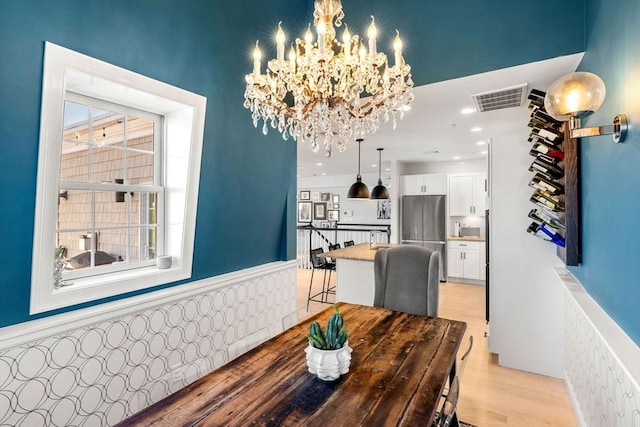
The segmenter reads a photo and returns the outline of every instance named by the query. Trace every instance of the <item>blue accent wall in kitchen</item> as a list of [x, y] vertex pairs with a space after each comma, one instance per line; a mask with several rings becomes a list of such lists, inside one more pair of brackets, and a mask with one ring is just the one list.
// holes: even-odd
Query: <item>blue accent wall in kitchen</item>
[[609, 135], [581, 140], [582, 173], [581, 177], [583, 248], [582, 265], [570, 269], [597, 302], [636, 343], [640, 344], [640, 101], [640, 2], [621, 0], [586, 0], [586, 52], [578, 70], [592, 72], [600, 76], [606, 84], [606, 99], [601, 109], [582, 122], [584, 126], [608, 125], [616, 114], [625, 112], [630, 120], [630, 130], [624, 143], [614, 144]]
[[[273, 131], [266, 137], [252, 127], [249, 111], [243, 108], [244, 75], [251, 70], [251, 49], [258, 38], [268, 57], [274, 56], [273, 39], [278, 21], [282, 20], [287, 33], [301, 36], [311, 18], [312, 0], [248, 0], [226, 1], [190, 0], [1, 0], [0, 5], [0, 195], [0, 327], [56, 313], [28, 316], [44, 42], [51, 42], [208, 97], [207, 105], [192, 281], [264, 263], [295, 257], [296, 145], [290, 140], [285, 142]], [[344, 5], [351, 31], [364, 35], [372, 13], [381, 32], [378, 46], [389, 54], [395, 27], [401, 31], [405, 46], [405, 58], [413, 67], [414, 81], [419, 85], [583, 51], [584, 47], [584, 0], [539, 0], [523, 2], [508, 0], [416, 0], [397, 2], [378, 0], [347, 0]]]

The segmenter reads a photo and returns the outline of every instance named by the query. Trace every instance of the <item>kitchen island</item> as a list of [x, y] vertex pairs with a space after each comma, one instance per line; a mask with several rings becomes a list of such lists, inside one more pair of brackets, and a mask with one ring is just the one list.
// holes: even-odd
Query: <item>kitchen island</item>
[[401, 245], [395, 244], [384, 244], [378, 243], [371, 247], [368, 242], [348, 247], [327, 252], [322, 254], [325, 258], [332, 258], [336, 260], [336, 301], [371, 306], [373, 305], [375, 284], [374, 269], [374, 261], [377, 250]]

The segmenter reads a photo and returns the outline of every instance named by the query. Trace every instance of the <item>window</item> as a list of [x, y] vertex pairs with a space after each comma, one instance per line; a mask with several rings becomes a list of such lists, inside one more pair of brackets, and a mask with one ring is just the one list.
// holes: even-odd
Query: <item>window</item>
[[[189, 278], [191, 274], [195, 220], [206, 98], [57, 46], [47, 42], [45, 53], [33, 260], [31, 314]], [[155, 266], [155, 257], [172, 255], [171, 269], [159, 271]]]
[[163, 217], [164, 209], [164, 169], [162, 165], [162, 116], [74, 94], [67, 93], [64, 104], [59, 181], [59, 196], [56, 233], [56, 246], [63, 257], [59, 267], [64, 270], [53, 287], [72, 286], [73, 279], [152, 265], [157, 253], [164, 254], [164, 225], [157, 219]]

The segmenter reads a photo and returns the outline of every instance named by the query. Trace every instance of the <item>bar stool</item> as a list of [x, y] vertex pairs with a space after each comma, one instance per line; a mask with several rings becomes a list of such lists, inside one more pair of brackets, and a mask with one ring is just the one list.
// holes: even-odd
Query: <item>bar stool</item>
[[[327, 299], [328, 294], [327, 271], [329, 271], [329, 281], [330, 279], [331, 272], [335, 268], [331, 266], [324, 257], [318, 256], [324, 252], [322, 248], [311, 249], [310, 254], [312, 265], [312, 273], [309, 286], [307, 305], [307, 312], [309, 309], [309, 304], [311, 301], [323, 303], [330, 303]], [[315, 294], [311, 295], [314, 275], [316, 269], [324, 271], [322, 286], [322, 290]], [[315, 298], [320, 297], [320, 300]]]
[[[333, 286], [330, 285], [331, 273], [332, 271], [336, 271], [336, 260], [332, 258], [328, 259], [327, 258], [327, 263], [331, 268], [329, 271], [329, 279], [327, 285], [327, 293], [335, 294], [335, 285]], [[341, 249], [341, 245], [339, 243], [335, 243], [337, 244], [329, 245], [329, 251], [338, 250], [336, 249]]]
[[344, 246], [345, 248], [349, 246], [354, 246], [354, 242], [353, 240], [349, 240], [344, 242]]

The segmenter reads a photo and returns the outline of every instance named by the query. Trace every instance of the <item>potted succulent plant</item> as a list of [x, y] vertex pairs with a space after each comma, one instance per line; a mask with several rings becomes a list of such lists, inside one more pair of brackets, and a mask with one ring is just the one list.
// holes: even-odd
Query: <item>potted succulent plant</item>
[[309, 372], [316, 375], [321, 379], [327, 381], [333, 381], [349, 371], [352, 350], [348, 345], [348, 339], [346, 324], [344, 324], [342, 316], [339, 312], [337, 305], [333, 305], [335, 312], [329, 319], [324, 333], [318, 322], [311, 323], [309, 333], [307, 337], [309, 341], [309, 345], [305, 350], [308, 368]]

